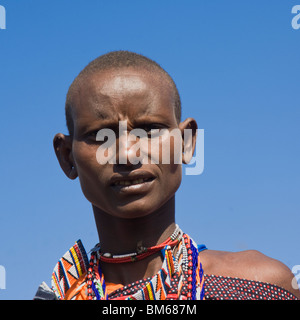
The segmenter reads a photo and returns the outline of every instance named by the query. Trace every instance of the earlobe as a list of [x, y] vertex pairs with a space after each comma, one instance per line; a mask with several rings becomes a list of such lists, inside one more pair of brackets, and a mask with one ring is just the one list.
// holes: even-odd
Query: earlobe
[[198, 126], [196, 120], [192, 118], [187, 118], [187, 119], [180, 123], [179, 126], [180, 131], [181, 129], [182, 135], [183, 144], [182, 147], [183, 152], [182, 155], [182, 161], [184, 164], [188, 164], [191, 160], [195, 150], [196, 143], [196, 139]]
[[59, 133], [54, 136], [53, 142], [54, 150], [60, 165], [67, 177], [73, 180], [77, 178], [78, 174], [73, 160], [72, 153], [72, 140], [70, 136], [66, 136], [60, 133]]
[[77, 171], [75, 167], [72, 167], [69, 173], [68, 177], [73, 180], [77, 178], [78, 174], [77, 175]]

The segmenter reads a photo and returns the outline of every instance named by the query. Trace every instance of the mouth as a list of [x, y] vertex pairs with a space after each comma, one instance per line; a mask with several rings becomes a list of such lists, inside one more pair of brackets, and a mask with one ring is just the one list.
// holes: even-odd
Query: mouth
[[152, 183], [155, 179], [155, 177], [149, 173], [144, 172], [138, 172], [136, 173], [131, 173], [127, 175], [117, 175], [112, 178], [111, 183], [111, 187], [116, 191], [124, 193], [143, 193], [149, 191], [149, 189], [152, 185], [154, 183]]
[[152, 178], [140, 178], [132, 180], [130, 179], [119, 180], [113, 183], [112, 182], [112, 186], [129, 186], [141, 184], [147, 182], [153, 181], [155, 179], [151, 177]]

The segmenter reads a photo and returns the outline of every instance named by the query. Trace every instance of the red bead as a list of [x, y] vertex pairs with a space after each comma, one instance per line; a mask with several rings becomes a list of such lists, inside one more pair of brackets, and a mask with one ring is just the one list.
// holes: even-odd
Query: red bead
[[188, 298], [191, 298], [191, 294], [190, 291], [187, 295]]
[[170, 299], [172, 299], [177, 300], [178, 298], [177, 294], [170, 294], [172, 293], [168, 294], [167, 298]]
[[190, 267], [194, 266], [193, 265], [191, 261], [188, 263], [189, 268]]
[[189, 276], [190, 275], [192, 274], [192, 270], [189, 269], [188, 272]]
[[88, 294], [91, 294], [92, 293], [92, 289], [90, 288], [87, 290]]
[[188, 281], [191, 282], [192, 281], [192, 277], [188, 277]]
[[192, 250], [190, 248], [188, 251], [188, 254], [192, 254]]
[[192, 260], [193, 259], [192, 256], [188, 256], [188, 260]]
[[192, 289], [192, 285], [190, 283], [188, 286], [188, 289]]

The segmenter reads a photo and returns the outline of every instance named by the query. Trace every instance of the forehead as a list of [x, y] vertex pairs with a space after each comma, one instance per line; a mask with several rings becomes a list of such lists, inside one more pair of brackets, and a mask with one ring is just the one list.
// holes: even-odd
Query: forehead
[[142, 117], [154, 115], [167, 116], [175, 119], [174, 104], [174, 93], [170, 84], [164, 75], [139, 69], [125, 68], [127, 69], [111, 70], [102, 71], [83, 78], [75, 95], [74, 100], [72, 113], [74, 122], [87, 120], [93, 117], [105, 119], [110, 119], [114, 118], [131, 120], [141, 116]]

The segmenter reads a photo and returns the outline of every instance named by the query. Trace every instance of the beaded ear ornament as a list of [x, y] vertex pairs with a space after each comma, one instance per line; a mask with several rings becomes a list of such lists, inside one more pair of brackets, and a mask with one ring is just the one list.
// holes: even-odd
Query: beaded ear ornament
[[[134, 293], [123, 297], [124, 300], [202, 300], [204, 297], [204, 281], [202, 265], [199, 256], [197, 247], [193, 240], [186, 234], [185, 235], [177, 225], [172, 235], [165, 241], [159, 245], [147, 248], [139, 247], [137, 252], [121, 255], [114, 255], [107, 253], [102, 253], [99, 245], [92, 249], [87, 276], [87, 295], [89, 300], [110, 300], [107, 293], [104, 277], [99, 262], [116, 263], [131, 263], [145, 258], [157, 252], [161, 251], [164, 258], [163, 266], [160, 271], [147, 282], [144, 287], [138, 290]], [[177, 249], [175, 257], [173, 253], [175, 247]]]

